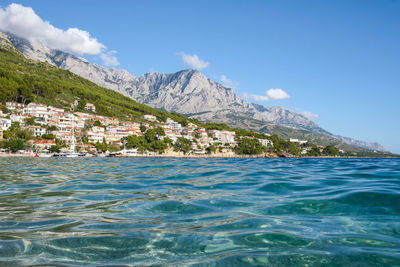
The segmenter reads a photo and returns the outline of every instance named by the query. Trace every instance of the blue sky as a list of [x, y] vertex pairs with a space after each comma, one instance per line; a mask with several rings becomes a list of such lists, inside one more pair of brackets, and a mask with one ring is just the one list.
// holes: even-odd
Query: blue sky
[[[108, 47], [103, 51], [109, 58], [116, 57], [120, 65], [115, 67], [125, 69], [137, 76], [150, 71], [170, 73], [187, 68], [182, 59], [182, 54], [197, 55], [199, 59], [207, 63], [201, 71], [213, 80], [220, 81], [223, 74], [225, 84], [231, 82], [239, 95], [256, 95], [258, 100], [266, 100], [265, 92], [272, 88], [281, 88], [290, 98], [257, 102], [268, 106], [277, 105], [313, 116], [316, 123], [330, 132], [367, 141], [376, 141], [392, 152], [400, 153], [400, 108], [400, 1], [391, 0], [329, 1], [298, 0], [286, 1], [138, 1], [1, 1], [0, 5], [4, 10], [11, 2], [32, 8], [37, 15], [55, 27], [64, 30], [74, 27], [86, 31], [100, 43]], [[103, 65], [100, 54], [92, 55], [84, 54], [85, 57]]]

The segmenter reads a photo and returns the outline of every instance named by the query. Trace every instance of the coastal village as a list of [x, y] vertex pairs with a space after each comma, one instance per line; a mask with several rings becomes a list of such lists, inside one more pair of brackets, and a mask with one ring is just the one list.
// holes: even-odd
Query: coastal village
[[96, 113], [96, 105], [84, 101], [75, 100], [68, 110], [62, 108], [32, 102], [26, 105], [16, 102], [6, 102], [5, 105], [0, 104], [0, 156], [31, 156], [35, 157], [68, 156], [119, 156], [125, 157], [134, 156], [169, 156], [176, 157], [185, 156], [210, 157], [234, 157], [238, 156], [263, 157], [323, 156], [335, 156], [342, 155], [346, 152], [330, 145], [325, 147], [313, 145], [306, 141], [292, 138], [286, 141], [279, 138], [275, 135], [263, 134], [237, 129], [229, 130], [212, 128], [222, 128], [215, 124], [207, 124], [207, 128], [196, 124], [188, 120], [180, 123], [168, 117], [163, 122], [151, 114], [144, 114], [140, 121], [123, 121], [113, 117], [102, 116]]
[[[31, 154], [73, 151], [91, 153], [89, 154], [118, 152], [124, 155], [154, 155], [160, 153], [149, 151], [140, 151], [136, 148], [126, 149], [125, 144], [128, 136], [142, 136], [150, 129], [162, 129], [164, 133], [158, 137], [162, 139], [168, 139], [172, 146], [167, 148], [163, 154], [176, 156], [184, 154], [196, 155], [215, 154], [229, 156], [235, 156], [233, 149], [237, 144], [236, 133], [231, 131], [213, 129], [209, 130], [189, 122], [184, 126], [169, 118], [164, 122], [158, 121], [156, 117], [150, 114], [144, 115], [143, 122], [121, 121], [115, 118], [97, 115], [95, 105], [86, 102], [84, 108], [88, 112], [67, 112], [62, 108], [35, 103], [23, 104], [15, 102], [7, 102], [0, 112], [1, 123], [0, 140], [3, 139], [3, 133], [10, 129], [13, 125], [17, 125], [22, 129], [29, 131], [32, 137], [26, 144], [26, 149], [17, 151], [21, 154]], [[179, 140], [189, 140], [191, 145], [190, 150], [180, 151], [173, 146]], [[271, 147], [273, 144], [271, 140], [258, 138], [258, 141], [265, 147]], [[107, 150], [102, 152], [97, 144], [107, 144]], [[61, 149], [57, 152], [54, 148], [61, 143]], [[71, 109], [79, 105], [79, 101], [75, 101]], [[304, 141], [292, 140], [296, 142], [306, 142]]]

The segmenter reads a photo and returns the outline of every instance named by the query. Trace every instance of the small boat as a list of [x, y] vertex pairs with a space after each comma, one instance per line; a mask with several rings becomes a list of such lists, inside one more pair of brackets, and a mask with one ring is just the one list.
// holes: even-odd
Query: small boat
[[57, 153], [53, 154], [53, 157], [63, 157], [70, 158], [85, 157], [86, 155], [86, 153], [69, 152], [64, 152], [66, 153]]

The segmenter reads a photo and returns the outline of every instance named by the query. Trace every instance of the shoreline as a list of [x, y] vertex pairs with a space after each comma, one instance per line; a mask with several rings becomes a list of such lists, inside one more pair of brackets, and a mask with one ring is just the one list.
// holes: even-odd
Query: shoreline
[[[216, 153], [218, 154], [206, 155], [191, 155], [177, 154], [147, 155], [116, 155], [109, 158], [296, 158], [301, 159], [305, 158], [316, 159], [325, 159], [329, 158], [346, 159], [400, 159], [400, 157], [368, 157], [346, 156], [306, 156], [284, 155], [279, 155], [275, 153], [268, 153], [256, 155], [243, 155], [225, 154]], [[52, 156], [48, 157], [35, 157], [35, 154], [0, 154], [0, 158], [53, 158]], [[97, 156], [93, 155], [80, 157], [83, 158], [105, 158], [108, 156], [106, 155]]]

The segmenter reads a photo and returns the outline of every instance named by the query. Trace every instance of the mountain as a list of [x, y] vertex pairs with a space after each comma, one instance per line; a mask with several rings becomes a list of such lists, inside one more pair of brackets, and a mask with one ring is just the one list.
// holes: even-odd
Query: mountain
[[309, 119], [302, 115], [278, 106], [269, 107], [248, 102], [238, 97], [233, 90], [211, 80], [199, 71], [193, 70], [185, 70], [170, 74], [165, 74], [156, 72], [146, 73], [138, 78], [124, 70], [110, 69], [91, 63], [84, 59], [58, 50], [53, 50], [39, 43], [28, 41], [8, 33], [3, 33], [2, 37], [7, 39], [28, 58], [46, 62], [63, 69], [68, 70], [101, 86], [116, 91], [137, 101], [155, 108], [186, 115], [203, 121], [222, 122], [234, 127], [240, 127], [267, 133], [277, 133], [283, 137], [295, 137], [309, 140], [321, 145], [334, 144], [345, 149], [346, 145], [355, 146], [365, 149], [383, 151], [385, 150], [380, 144], [360, 141], [350, 138], [335, 135], [328, 132]]
[[45, 62], [35, 61], [27, 58], [9, 42], [0, 36], [0, 104], [9, 101], [17, 101], [22, 103], [37, 102], [43, 104], [61, 107], [67, 110], [84, 111], [78, 107], [74, 107], [73, 103], [77, 100], [84, 100], [96, 106], [96, 114], [118, 118], [123, 121], [144, 121], [144, 114], [150, 114], [155, 116], [164, 122], [168, 117], [182, 124], [186, 125], [190, 121], [187, 117], [175, 113], [171, 114], [161, 110], [155, 109], [137, 102], [130, 98], [112, 90], [104, 88], [69, 71], [58, 68]]

